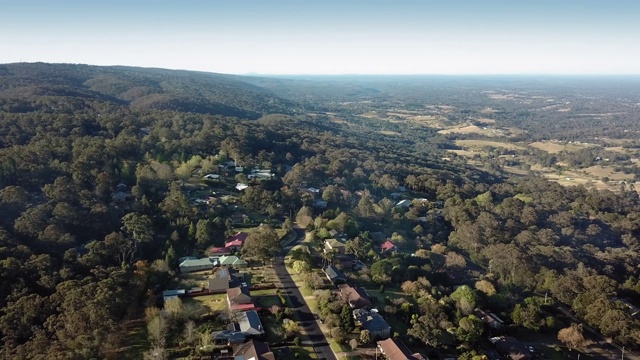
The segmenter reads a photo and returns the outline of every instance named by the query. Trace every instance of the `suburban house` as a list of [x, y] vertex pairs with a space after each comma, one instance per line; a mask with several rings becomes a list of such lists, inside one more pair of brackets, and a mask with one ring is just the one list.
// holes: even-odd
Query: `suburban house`
[[329, 280], [335, 285], [346, 283], [347, 279], [345, 275], [338, 269], [334, 266], [333, 265], [329, 265], [323, 269], [323, 271]]
[[255, 305], [253, 304], [253, 300], [250, 294], [249, 288], [243, 285], [234, 288], [230, 288], [226, 290], [227, 296], [227, 302], [230, 310], [251, 310], [255, 309]]
[[253, 336], [258, 337], [264, 335], [265, 332], [258, 314], [254, 309], [249, 311], [241, 312], [236, 315], [237, 322], [229, 325], [229, 330], [242, 333], [249, 337]]
[[234, 360], [275, 360], [275, 355], [270, 349], [269, 345], [264, 342], [252, 340], [243, 344], [234, 347], [233, 354]]
[[377, 346], [381, 353], [385, 356], [387, 360], [429, 360], [420, 353], [412, 353], [401, 340], [394, 338], [390, 338], [383, 340], [377, 341]]
[[179, 264], [179, 268], [181, 273], [197, 272], [198, 271], [212, 270], [214, 266], [219, 265], [218, 259], [214, 257], [206, 257], [208, 258], [192, 259], [187, 259], [183, 261]]
[[231, 236], [225, 240], [225, 247], [230, 249], [233, 252], [239, 251], [241, 249], [249, 234], [244, 232], [237, 232], [237, 233]]
[[247, 267], [247, 262], [233, 255], [229, 255], [231, 256], [220, 256], [218, 259], [218, 265], [223, 266], [229, 266], [235, 268], [233, 269], [238, 269]]
[[224, 247], [211, 247], [207, 249], [206, 253], [211, 257], [218, 257], [224, 255], [229, 255], [234, 250]]
[[325, 240], [324, 248], [324, 252], [327, 253], [331, 252], [336, 253], [344, 253], [345, 251], [345, 244], [334, 238], [330, 238]]
[[391, 253], [395, 252], [398, 250], [396, 245], [392, 242], [390, 240], [386, 240], [381, 246], [381, 252], [384, 253], [390, 252]]
[[364, 290], [358, 287], [353, 287], [347, 284], [338, 285], [339, 292], [339, 296], [349, 304], [352, 309], [357, 309], [361, 308], [370, 307], [372, 304]]
[[516, 339], [512, 337], [506, 337], [502, 336], [488, 339], [495, 346], [497, 351], [503, 356], [512, 360], [527, 360], [532, 358], [532, 355], [525, 345], [520, 342]]
[[371, 333], [371, 338], [375, 340], [378, 339], [385, 339], [391, 337], [391, 328], [384, 318], [380, 315], [376, 309], [372, 309], [368, 311], [363, 309], [358, 309], [353, 312], [356, 321], [356, 325], [360, 325], [363, 330], [367, 330]]
[[490, 312], [488, 312], [478, 308], [474, 309], [474, 314], [486, 324], [489, 328], [494, 329], [500, 329], [504, 325], [504, 321], [502, 320], [496, 315]]
[[246, 335], [241, 332], [232, 331], [226, 328], [225, 330], [213, 332], [212, 337], [214, 344], [219, 345], [223, 345], [242, 344], [246, 342]]
[[208, 279], [208, 291], [211, 293], [224, 293], [228, 289], [237, 287], [241, 285], [244, 279], [242, 275], [236, 272], [233, 268], [226, 267], [222, 267], [217, 269], [212, 278]]

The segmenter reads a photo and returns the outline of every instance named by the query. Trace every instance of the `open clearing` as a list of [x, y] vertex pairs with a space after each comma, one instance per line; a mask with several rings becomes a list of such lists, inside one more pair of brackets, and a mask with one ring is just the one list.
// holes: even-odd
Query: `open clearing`
[[400, 133], [392, 131], [382, 130], [379, 132], [384, 135], [396, 136], [400, 135]]
[[529, 144], [529, 146], [545, 151], [549, 153], [558, 153], [562, 151], [577, 151], [591, 146], [593, 145], [575, 144], [567, 144], [552, 142], [536, 142]]
[[625, 174], [621, 172], [616, 172], [612, 166], [604, 166], [596, 165], [582, 170], [586, 172], [590, 175], [596, 177], [607, 177], [612, 180], [620, 181], [625, 180], [632, 180], [635, 176], [632, 174]]
[[459, 133], [464, 134], [470, 134], [475, 133], [479, 134], [483, 132], [483, 129], [475, 125], [469, 125], [471, 126], [460, 127], [448, 129], [446, 129], [438, 131], [438, 133], [443, 134]]
[[457, 155], [471, 158], [478, 154], [480, 154], [476, 152], [467, 150], [448, 150], [448, 152], [456, 153]]
[[487, 118], [479, 118], [474, 120], [477, 122], [478, 122], [486, 124], [495, 124], [496, 122], [496, 120]]
[[466, 149], [480, 150], [481, 148], [486, 146], [499, 147], [505, 148], [509, 150], [525, 150], [526, 148], [522, 146], [510, 143], [494, 141], [482, 140], [456, 140], [455, 144]]

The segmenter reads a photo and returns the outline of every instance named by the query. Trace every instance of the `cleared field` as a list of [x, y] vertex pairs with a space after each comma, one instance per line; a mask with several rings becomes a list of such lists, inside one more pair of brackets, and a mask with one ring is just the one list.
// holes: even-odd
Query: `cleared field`
[[632, 180], [635, 176], [632, 174], [625, 174], [621, 172], [615, 172], [613, 167], [609, 166], [602, 166], [596, 165], [582, 170], [592, 176], [597, 177], [607, 177], [612, 180], [622, 181], [623, 180]]
[[438, 133], [442, 134], [459, 133], [465, 134], [476, 133], [482, 133], [483, 129], [475, 125], [470, 125], [472, 126], [458, 127], [459, 128], [446, 129], [438, 131]]
[[497, 120], [485, 118], [479, 118], [474, 120], [481, 123], [490, 124], [495, 124]]
[[551, 142], [536, 142], [529, 144], [529, 146], [545, 151], [549, 153], [558, 153], [562, 151], [577, 151], [591, 146], [593, 145], [571, 144], [566, 144]]
[[484, 140], [456, 140], [455, 144], [466, 149], [480, 149], [485, 146], [500, 147], [505, 148], [509, 150], [525, 150], [526, 148], [522, 146], [510, 143], [494, 141]]

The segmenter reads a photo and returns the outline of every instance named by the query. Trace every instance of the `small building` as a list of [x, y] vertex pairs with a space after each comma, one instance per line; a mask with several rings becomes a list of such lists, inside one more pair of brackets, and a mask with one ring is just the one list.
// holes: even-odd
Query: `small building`
[[238, 345], [234, 347], [233, 352], [233, 356], [234, 360], [275, 360], [275, 355], [270, 349], [269, 345], [264, 342], [252, 340], [243, 344]]
[[400, 339], [394, 338], [390, 338], [383, 340], [377, 341], [377, 347], [387, 360], [427, 360], [429, 359], [419, 353], [412, 353], [407, 347]]
[[242, 191], [249, 187], [249, 185], [242, 183], [237, 183], [236, 187], [235, 187], [237, 191]]
[[222, 267], [217, 269], [213, 275], [213, 277], [208, 280], [208, 291], [211, 293], [224, 293], [228, 289], [237, 287], [241, 285], [244, 279], [242, 275], [236, 272], [233, 268], [226, 267]]
[[189, 259], [185, 260], [179, 264], [179, 268], [181, 273], [187, 273], [201, 271], [212, 270], [214, 266], [219, 265], [219, 261], [214, 257], [206, 257], [208, 258], [193, 259]]
[[325, 240], [324, 248], [324, 252], [327, 253], [331, 252], [335, 253], [339, 253], [341, 254], [345, 252], [345, 244], [338, 240], [334, 238], [330, 238]]
[[402, 200], [395, 204], [395, 207], [406, 208], [407, 208], [411, 207], [412, 203], [412, 201], [410, 200], [405, 200], [407, 199], [403, 200]]
[[171, 299], [185, 296], [187, 292], [186, 289], [174, 289], [172, 290], [164, 290], [162, 294], [164, 303], [165, 302]]
[[249, 288], [246, 286], [242, 285], [234, 288], [230, 288], [226, 290], [227, 296], [227, 302], [230, 310], [251, 310], [255, 309]]
[[257, 337], [261, 336], [265, 334], [265, 332], [258, 314], [254, 309], [249, 311], [241, 312], [236, 315], [237, 322], [230, 324], [229, 330], [240, 332], [244, 334], [248, 337]]
[[217, 331], [212, 333], [212, 339], [215, 345], [225, 345], [242, 344], [246, 342], [246, 335], [241, 332], [232, 331], [228, 329], [221, 331]]
[[368, 311], [363, 309], [358, 310], [354, 311], [354, 316], [362, 328], [363, 330], [367, 330], [371, 333], [371, 338], [375, 340], [380, 339], [385, 339], [391, 337], [391, 327], [386, 321], [379, 313], [376, 309], [372, 309]]
[[323, 269], [323, 271], [329, 280], [335, 285], [346, 283], [347, 279], [345, 275], [338, 269], [334, 266], [333, 265], [329, 265]]
[[220, 179], [220, 175], [216, 174], [208, 174], [203, 177], [204, 178], [208, 180], [218, 180]]
[[381, 246], [381, 252], [384, 253], [388, 253], [386, 252], [392, 253], [397, 251], [397, 247], [392, 241], [388, 240], [386, 240]]
[[338, 285], [339, 293], [340, 297], [347, 302], [352, 309], [358, 309], [368, 307], [370, 307], [372, 304], [367, 293], [361, 288], [357, 287], [353, 287], [347, 284]]
[[497, 330], [503, 327], [504, 323], [498, 316], [490, 312], [488, 312], [478, 308], [474, 309], [474, 314], [486, 324], [489, 328]]

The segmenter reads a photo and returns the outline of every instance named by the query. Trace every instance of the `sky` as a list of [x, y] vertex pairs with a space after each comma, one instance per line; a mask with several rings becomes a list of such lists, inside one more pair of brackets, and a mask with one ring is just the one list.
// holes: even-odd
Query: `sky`
[[57, 0], [0, 0], [0, 63], [29, 62], [80, 63], [98, 65], [122, 65], [194, 70], [236, 74], [604, 74], [640, 74], [640, 1], [614, 0], [439, 0], [361, 0], [179, 0], [129, 1]]

